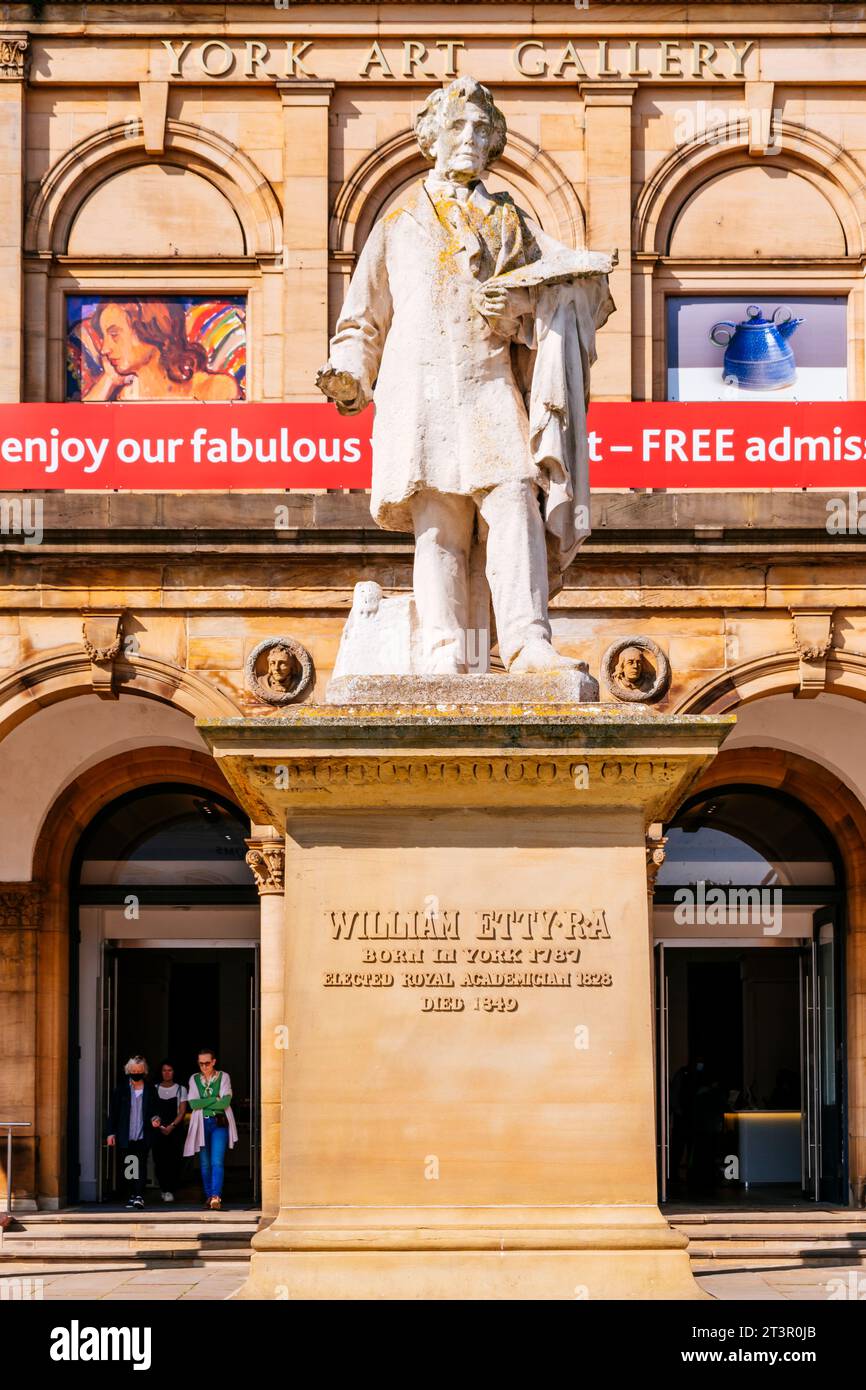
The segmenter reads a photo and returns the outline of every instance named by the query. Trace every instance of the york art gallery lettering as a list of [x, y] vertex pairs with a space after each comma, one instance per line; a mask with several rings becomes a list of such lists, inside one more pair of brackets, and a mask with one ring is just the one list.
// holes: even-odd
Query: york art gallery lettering
[[[496, 909], [476, 911], [473, 915], [474, 936], [480, 940], [579, 940], [609, 938], [610, 934], [603, 909], [594, 908], [586, 912], [575, 909]], [[327, 915], [333, 939], [384, 940], [460, 940], [462, 922], [460, 910], [331, 910]]]
[[494, 75], [481, 71], [492, 50], [475, 53], [470, 41], [451, 38], [429, 41], [384, 38], [351, 46], [314, 39], [248, 39], [243, 41], [168, 39], [159, 40], [168, 59], [167, 77], [176, 80], [199, 77], [262, 80], [297, 78], [382, 81], [451, 79], [472, 68], [482, 80], [506, 80], [509, 72], [525, 79], [566, 81], [607, 79], [742, 80], [748, 76], [745, 63], [757, 53], [756, 41], [741, 39], [656, 39], [624, 40], [582, 37], [555, 39], [522, 38], [502, 50], [503, 70]]

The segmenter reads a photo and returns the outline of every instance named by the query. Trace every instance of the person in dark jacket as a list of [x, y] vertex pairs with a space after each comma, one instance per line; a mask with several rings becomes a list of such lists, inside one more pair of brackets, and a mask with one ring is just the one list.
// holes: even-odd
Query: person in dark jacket
[[145, 1057], [138, 1055], [131, 1057], [124, 1068], [126, 1079], [117, 1086], [112, 1094], [109, 1111], [107, 1143], [109, 1147], [117, 1146], [120, 1152], [121, 1173], [128, 1193], [127, 1209], [142, 1209], [144, 1205], [144, 1194], [147, 1170], [147, 1158], [153, 1135], [161, 1124], [156, 1089], [147, 1082], [148, 1066]]

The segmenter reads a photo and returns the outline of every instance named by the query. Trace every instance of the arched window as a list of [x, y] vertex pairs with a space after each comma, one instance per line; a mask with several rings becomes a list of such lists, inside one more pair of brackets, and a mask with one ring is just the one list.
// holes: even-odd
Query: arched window
[[683, 806], [667, 830], [666, 856], [655, 883], [660, 888], [694, 884], [701, 881], [721, 886], [757, 886], [796, 889], [836, 887], [839, 877], [836, 848], [821, 821], [796, 799], [766, 788], [731, 787], [697, 795]]
[[165, 885], [175, 889], [202, 887], [221, 888], [241, 885], [252, 889], [251, 873], [245, 861], [249, 824], [232, 804], [206, 792], [164, 786], [133, 793], [112, 803], [91, 825], [82, 840], [80, 885], [84, 888], [92, 886], [131, 887]]

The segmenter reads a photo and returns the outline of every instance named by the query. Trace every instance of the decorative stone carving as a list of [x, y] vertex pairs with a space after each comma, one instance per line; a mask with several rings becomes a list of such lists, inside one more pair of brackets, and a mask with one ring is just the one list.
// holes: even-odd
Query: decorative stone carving
[[606, 651], [603, 658], [601, 672], [604, 682], [615, 698], [621, 701], [649, 703], [662, 698], [670, 685], [671, 669], [667, 656], [653, 639], [640, 636], [632, 636], [615, 641]]
[[0, 929], [5, 931], [17, 929], [26, 930], [35, 930], [39, 928], [42, 903], [42, 888], [41, 883], [31, 881], [22, 883], [5, 882], [0, 889]]
[[617, 255], [572, 250], [551, 239], [505, 194], [489, 194], [479, 177], [501, 155], [507, 140], [506, 122], [486, 86], [463, 76], [427, 97], [414, 123], [420, 151], [434, 165], [426, 180], [372, 229], [359, 259], [318, 386], [345, 415], [362, 411], [375, 396], [371, 511], [379, 526], [415, 534], [414, 598], [418, 643], [414, 650], [411, 613], [395, 612], [380, 623], [403, 643], [386, 669], [354, 671], [345, 650], [340, 674], [415, 674], [445, 676], [487, 673], [488, 664], [473, 664], [469, 652], [482, 646], [493, 608], [500, 655], [507, 671], [522, 675], [574, 669], [577, 662], [553, 649], [548, 611], [550, 573], [555, 587], [589, 532], [589, 463], [586, 425], [587, 363], [595, 359], [595, 334], [614, 309], [606, 281]]
[[272, 894], [283, 894], [285, 884], [285, 847], [282, 841], [259, 840], [251, 839], [246, 841], [248, 848], [246, 862], [254, 874], [259, 895]]
[[102, 699], [117, 699], [118, 695], [114, 688], [115, 662], [121, 653], [123, 641], [122, 626], [124, 609], [83, 609], [82, 614], [82, 628], [84, 648], [91, 662], [91, 676], [94, 692]]
[[312, 656], [299, 642], [287, 637], [277, 637], [263, 640], [248, 655], [245, 671], [247, 685], [257, 699], [266, 704], [279, 707], [297, 702], [311, 689], [315, 678]]
[[646, 839], [647, 894], [652, 899], [656, 880], [659, 870], [665, 859], [667, 837], [661, 834], [662, 826], [655, 822], [649, 829]]
[[416, 667], [412, 657], [417, 649], [418, 621], [413, 595], [384, 596], [381, 586], [372, 580], [355, 584], [352, 608], [343, 630], [331, 681], [353, 676], [398, 675], [411, 674]]
[[0, 80], [22, 80], [26, 78], [29, 59], [29, 38], [25, 35], [7, 34], [0, 36]]
[[826, 688], [826, 659], [831, 647], [834, 609], [791, 609], [794, 643], [800, 658], [799, 667], [800, 689], [794, 694], [801, 698], [814, 698]]

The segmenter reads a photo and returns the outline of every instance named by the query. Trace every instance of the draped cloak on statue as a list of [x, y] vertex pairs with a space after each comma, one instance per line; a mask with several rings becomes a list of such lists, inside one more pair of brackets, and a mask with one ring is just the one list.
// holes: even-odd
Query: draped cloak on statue
[[[361, 382], [358, 409], [375, 399], [371, 513], [382, 528], [412, 532], [410, 497], [426, 488], [448, 494], [473, 495], [509, 480], [532, 480], [538, 488], [546, 525], [552, 593], [589, 529], [589, 467], [585, 424], [596, 332], [614, 309], [606, 278], [616, 256], [569, 250], [551, 239], [504, 194], [492, 195], [477, 181], [464, 204], [419, 184], [407, 200], [376, 223], [359, 258], [331, 345], [330, 363]], [[507, 311], [495, 330], [470, 302], [474, 290], [493, 277], [509, 291]]]

